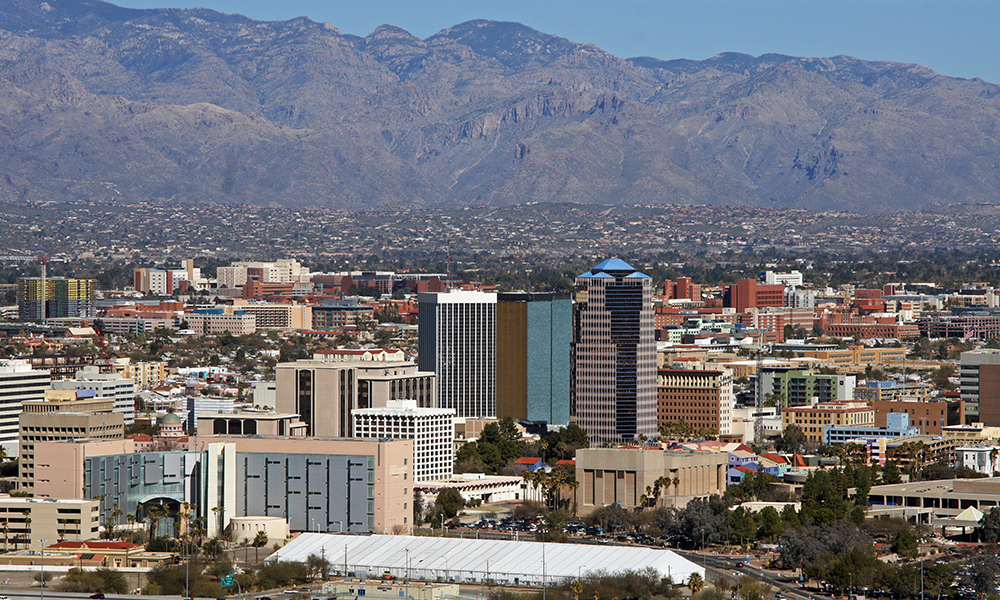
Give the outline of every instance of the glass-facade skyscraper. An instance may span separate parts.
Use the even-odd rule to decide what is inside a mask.
[[[515,292],[498,294],[497,311],[497,416],[563,425],[568,424],[570,417],[570,352],[573,324],[572,300],[568,294]]]

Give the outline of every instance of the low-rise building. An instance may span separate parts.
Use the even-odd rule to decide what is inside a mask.
[[[659,494],[658,506],[684,506],[693,498],[706,498],[713,494],[722,494],[726,488],[728,452],[698,452],[635,448],[591,448],[578,450],[576,454],[577,504],[579,512],[586,515],[600,507],[616,503],[627,509],[638,508],[647,488],[659,487],[656,480],[663,478],[671,483]]]
[[[875,426],[875,409],[862,402],[827,402],[811,406],[794,406],[781,409],[782,423],[784,428],[794,424],[802,431],[808,441],[820,443],[824,440],[825,430],[827,425],[856,427],[861,426]]]
[[[97,500],[77,499],[40,499],[0,495],[0,534],[4,539],[4,548],[17,549],[19,545],[38,551],[42,546],[43,541],[53,542],[59,540],[84,540],[98,537],[100,522],[100,514]]]
[[[860,439],[868,440],[884,438],[889,439],[922,434],[920,428],[911,424],[909,414],[902,412],[885,414],[882,420],[887,423],[882,426],[846,426],[826,425],[824,432],[824,444],[842,444]]]
[[[1000,446],[992,445],[978,445],[974,446],[963,446],[955,448],[956,462],[956,466],[962,466],[991,477],[1000,471]]]

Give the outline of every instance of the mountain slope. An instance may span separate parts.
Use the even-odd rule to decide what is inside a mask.
[[[885,213],[946,202],[993,202],[1000,194],[999,87],[985,82],[944,77],[917,65],[862,61],[848,57],[808,59],[777,55],[722,54],[706,61],[617,58],[590,44],[579,44],[514,23],[470,20],[423,40],[387,24],[362,39],[304,18],[265,23],[206,10],[132,10],[95,0],[13,0],[0,6],[0,129],[12,142],[0,147],[0,199],[78,198],[248,203],[339,208],[415,203],[504,205],[532,201],[743,204]]]

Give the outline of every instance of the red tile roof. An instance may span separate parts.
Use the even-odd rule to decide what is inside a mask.
[[[142,548],[142,545],[121,541],[102,541],[92,540],[90,541],[62,541],[48,546],[48,548],[63,549],[117,550],[121,550]]]
[[[514,461],[514,464],[522,464],[533,465],[541,462],[542,458],[530,457],[522,457]]]

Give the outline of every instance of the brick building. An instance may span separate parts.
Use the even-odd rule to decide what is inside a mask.
[[[781,284],[770,285],[762,284],[754,279],[740,279],[736,284],[723,286],[723,306],[735,308],[737,313],[744,313],[748,308],[775,307],[783,307],[785,303],[785,286]]]
[[[732,433],[732,413],[734,401],[732,375],[726,370],[694,370],[660,369],[657,375],[657,419],[659,424],[682,421],[687,422],[697,428],[707,428],[717,431],[721,436]]]

